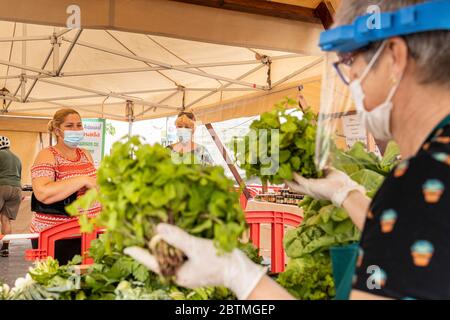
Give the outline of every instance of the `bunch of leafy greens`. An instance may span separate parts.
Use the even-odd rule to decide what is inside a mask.
[[[328,255],[325,253],[318,252],[304,257],[304,258],[291,260],[284,272],[279,275],[278,282],[284,286],[293,296],[306,300],[326,300],[335,295],[335,290],[331,262]]]
[[[107,253],[105,249],[105,235],[101,235],[99,239],[93,241],[90,251],[90,256],[96,261],[84,272],[78,272],[76,265],[81,262],[81,257],[77,256],[68,265],[60,266],[57,261],[49,257],[45,260],[36,262],[34,267],[30,269],[25,283],[12,289],[0,287],[0,299],[39,300],[49,299],[54,300],[225,300],[236,299],[232,292],[222,287],[206,287],[193,290],[180,287],[163,280],[130,257],[118,252]],[[245,251],[256,251],[251,245],[239,245]]]
[[[127,246],[140,246],[153,250],[148,244],[155,235],[155,226],[161,222],[175,224],[192,235],[213,240],[219,254],[231,251],[238,246],[240,238],[246,227],[245,216],[239,205],[238,193],[233,191],[233,182],[225,176],[223,167],[209,167],[192,164],[177,164],[172,161],[170,150],[158,145],[151,146],[143,143],[138,137],[133,137],[128,141],[115,143],[109,156],[104,157],[98,172],[98,182],[101,192],[91,191],[68,207],[67,211],[73,215],[79,215],[83,232],[91,232],[95,226],[106,228],[105,247],[107,252],[114,250],[121,252]],[[169,268],[169,278],[183,262],[179,253],[174,248],[164,247],[156,253],[162,271]],[[100,201],[103,210],[94,220],[89,220],[83,211],[90,207],[94,201]]]
[[[250,126],[250,132],[242,138],[234,138],[234,152],[238,165],[246,171],[246,178],[259,177],[264,185],[268,181],[274,184],[280,184],[287,180],[292,180],[294,171],[308,178],[319,178],[322,174],[317,171],[314,161],[315,145],[317,126],[316,115],[310,110],[304,111],[301,119],[296,115],[302,112],[295,100],[287,98],[276,105],[273,111],[264,113],[260,116],[260,120],[255,120]],[[262,169],[270,169],[275,169],[273,174],[265,175]]]
[[[299,227],[286,233],[284,243],[286,254],[291,258],[285,271],[279,275],[278,282],[299,299],[332,299],[335,294],[329,248],[336,246],[341,246],[353,243],[359,240],[360,234],[345,210],[335,207],[328,201],[315,200],[306,196],[300,204],[304,211],[304,220]],[[363,143],[357,143],[349,150],[345,152],[336,148],[333,153],[333,166],[347,173],[352,179],[365,187],[369,197],[373,197],[385,178],[396,164],[399,150],[396,144],[391,142],[386,149],[384,157],[380,160],[375,154],[365,151]]]

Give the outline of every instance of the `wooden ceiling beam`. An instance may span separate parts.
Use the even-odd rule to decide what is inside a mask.
[[[224,9],[248,13],[294,20],[304,22],[319,24],[321,24],[321,19],[315,14],[315,9],[299,6],[287,4],[268,1],[254,0],[170,0],[173,1],[180,2],[211,7]]]
[[[318,8],[314,9],[314,13],[320,20],[324,28],[324,29],[328,29],[333,25],[334,21],[333,17],[335,13],[335,9],[330,1],[323,1],[316,7]]]

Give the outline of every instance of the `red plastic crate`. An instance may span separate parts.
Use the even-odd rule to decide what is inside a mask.
[[[38,239],[38,249],[34,249],[26,250],[25,255],[25,259],[29,261],[39,260],[47,258],[48,256],[53,257],[55,256],[55,242],[59,240],[79,238],[81,242],[82,254],[83,259],[82,264],[93,264],[93,259],[88,254],[90,246],[92,240],[96,239],[99,234],[103,233],[104,229],[97,229],[91,233],[81,233],[78,219],[73,219],[68,221],[60,223],[41,232]]]
[[[284,228],[286,225],[296,227],[301,224],[303,217],[291,213],[270,211],[245,211],[247,223],[250,225],[250,239],[255,246],[260,250],[260,228],[261,224],[271,224],[271,271],[274,273],[279,273],[284,271],[285,267],[285,254],[283,246]]]

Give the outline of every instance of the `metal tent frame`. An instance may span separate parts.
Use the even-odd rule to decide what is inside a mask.
[[[61,101],[76,99],[78,100],[101,97],[114,98],[126,103],[130,101],[148,108],[134,116],[139,117],[156,108],[161,108],[176,111],[181,110],[179,106],[170,105],[163,103],[182,91],[187,92],[206,92],[205,94],[185,106],[189,108],[218,92],[254,92],[269,91],[276,88],[285,83],[290,79],[320,64],[323,60],[320,56],[312,63],[279,80],[272,84],[270,80],[270,66],[273,61],[297,58],[303,56],[299,54],[289,54],[273,57],[260,55],[253,48],[246,48],[256,54],[255,60],[228,61],[224,62],[191,64],[187,60],[172,52],[154,39],[150,35],[146,35],[149,40],[155,43],[169,54],[175,56],[186,64],[180,65],[174,65],[141,56],[132,51],[127,44],[117,38],[112,31],[103,30],[118,44],[124,48],[126,52],[79,40],[84,29],[73,30],[64,28],[54,28],[53,34],[38,36],[27,36],[27,24],[23,24],[21,36],[6,37],[0,38],[0,42],[11,42],[11,51],[14,44],[18,42],[22,43],[22,62],[18,63],[4,60],[0,60],[0,64],[8,67],[7,74],[12,67],[21,71],[20,75],[12,75],[0,76],[0,79],[20,79],[20,84],[10,97],[2,97],[2,99],[10,100],[0,112],[2,114],[7,114],[13,101],[24,103],[42,102],[49,105],[40,107],[40,110],[50,110],[55,109],[54,105],[65,106]],[[156,72],[162,75],[173,83],[173,88],[150,89],[120,92],[110,92],[83,87],[60,82],[57,80],[74,77],[136,73],[141,72]],[[146,67],[80,71],[64,70],[65,66],[73,51],[76,46],[89,48],[93,50],[144,63]],[[172,70],[200,77],[212,79],[218,83],[218,87],[198,88],[185,86],[161,72]],[[34,41],[49,41],[49,51],[40,68],[27,65],[27,43]],[[35,87],[38,82],[78,91],[84,94],[73,96],[61,96],[50,98],[41,98],[31,96]],[[253,69],[235,78],[232,78],[210,73],[203,70],[205,68],[233,66],[238,65],[256,65]],[[242,79],[254,74],[262,68],[268,68],[268,82],[264,85],[249,82]],[[165,98],[157,102],[147,101],[133,95],[149,93],[169,93]],[[69,43],[69,47],[62,58],[60,56],[60,49],[63,42]],[[71,107],[82,110],[88,110],[90,106],[80,105],[71,105]],[[70,40],[65,35],[72,31],[76,33]],[[89,111],[105,117],[105,112]],[[52,66],[52,71],[45,69],[50,62]],[[26,90],[28,80],[32,81],[32,85]],[[124,120],[129,118],[124,114]],[[24,111],[29,109],[20,109]]]

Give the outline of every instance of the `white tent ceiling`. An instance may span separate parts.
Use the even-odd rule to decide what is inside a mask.
[[[5,87],[11,92],[0,99],[5,99],[3,114],[21,116],[50,116],[60,107],[69,106],[80,110],[83,116],[108,118],[126,121],[126,100],[133,101],[135,121],[177,114],[182,107],[184,95],[184,106],[195,111],[203,121],[218,121],[240,116],[255,114],[268,108],[278,99],[296,94],[298,85],[304,84],[306,97],[315,108],[318,103],[322,57],[318,54],[304,54],[208,43],[161,36],[112,30],[76,29],[71,30],[59,27],[0,21],[0,88]],[[266,57],[270,60],[270,86],[268,80],[269,66]],[[309,44],[305,47],[311,46],[312,39],[305,39]]]

